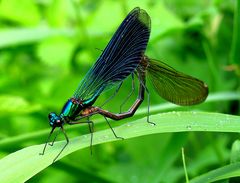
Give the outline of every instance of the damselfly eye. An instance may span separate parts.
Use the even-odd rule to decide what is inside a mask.
[[[51,113],[50,112],[48,116],[49,120],[53,119],[56,115],[56,114],[52,112]]]

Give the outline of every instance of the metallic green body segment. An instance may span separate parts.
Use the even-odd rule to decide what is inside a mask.
[[[75,117],[80,112],[82,108],[82,106],[78,103],[73,102],[73,100],[71,99],[69,99],[64,106],[62,110],[61,114],[63,117],[67,117],[71,119]]]
[[[80,112],[88,107],[93,105],[94,101],[95,102],[99,95],[97,92],[95,95],[88,99],[83,101],[80,101],[76,99],[72,98],[67,101],[62,110],[61,115],[61,116],[66,118],[66,117],[72,120],[74,120],[78,115],[79,117]]]

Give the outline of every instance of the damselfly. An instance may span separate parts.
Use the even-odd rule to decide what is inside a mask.
[[[70,141],[69,140],[64,130],[63,125],[66,123],[71,125],[75,124],[88,123],[91,134],[93,133],[93,122],[89,120],[89,117],[95,114],[101,114],[106,120],[116,138],[121,138],[116,135],[107,118],[118,120],[133,116],[136,111],[144,99],[144,93],[146,92],[148,96],[148,105],[149,103],[149,92],[146,83],[146,77],[148,77],[157,93],[163,98],[173,103],[180,105],[191,105],[200,103],[204,101],[208,94],[208,88],[205,83],[195,78],[177,71],[163,62],[148,58],[144,53],[150,36],[151,22],[149,16],[144,9],[134,8],[123,21],[102,53],[96,62],[88,72],[81,82],[73,96],[67,101],[59,115],[55,113],[51,112],[48,117],[52,128],[41,155],[44,154],[47,144],[54,130],[59,127],[66,139],[66,143],[54,160],[55,161]],[[128,76],[137,77],[139,84],[139,92],[136,100],[127,112],[121,112],[116,114],[105,110],[100,107],[93,106],[98,97],[105,91],[117,85],[116,95],[123,82]],[[152,123],[149,119],[149,108],[148,106],[147,122]],[[84,117],[88,121],[81,121]],[[91,138],[91,145],[92,143],[92,136]],[[52,143],[54,143],[55,137]]]

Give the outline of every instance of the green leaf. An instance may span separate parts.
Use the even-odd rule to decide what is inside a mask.
[[[190,181],[192,183],[199,183],[212,182],[229,178],[233,177],[237,177],[240,176],[240,163],[236,163],[228,165],[227,165],[217,169],[211,171],[207,173],[202,175],[195,178]]]
[[[148,1],[143,1],[141,4],[141,8],[145,9],[148,13],[151,18],[152,16],[151,20],[152,26],[150,43],[151,42],[159,40],[159,38],[164,36],[168,34],[177,30],[181,30],[185,28],[186,26],[182,20],[177,16],[169,9],[167,7],[163,2],[159,1],[156,2],[154,6],[151,6],[151,3]],[[135,1],[127,1],[127,6],[133,8],[131,7],[139,6],[139,1]],[[155,30],[154,28],[155,26]]]
[[[151,121],[153,121],[157,124],[154,126],[147,123],[145,118],[140,119],[132,122],[127,123],[114,129],[117,135],[125,138],[126,139],[141,136],[159,133],[191,131],[197,131],[228,132],[240,132],[240,117],[231,115],[217,113],[197,112],[169,112],[150,116]],[[43,151],[43,145],[37,145],[25,148],[9,155],[0,160],[0,178],[1,182],[24,182],[45,168],[52,164],[53,159],[55,158],[67,141],[61,141],[55,143],[53,147],[48,146],[44,155],[40,157],[39,153]],[[80,149],[87,148],[90,144],[90,134],[70,139],[70,142],[59,158],[60,159],[69,154]],[[105,130],[94,133],[93,145],[100,144],[117,140],[112,133],[110,129]],[[233,174],[228,168],[229,171],[227,175],[231,176],[234,175],[240,175],[240,173],[233,168]]]
[[[240,141],[238,140],[237,140],[233,143],[231,151],[231,160],[230,158],[231,162],[231,163],[235,163],[240,162],[240,155],[239,157],[240,151]]]
[[[240,1],[238,0],[236,2],[236,3],[234,15],[234,20],[233,35],[231,51],[231,56],[230,54],[231,60],[230,59],[231,63],[232,64],[236,63],[235,64],[239,63],[240,55],[240,51],[239,53],[240,47],[240,32],[239,34],[240,30]]]
[[[65,36],[70,37],[74,35],[74,31],[69,29],[53,29],[46,27],[38,27],[36,28],[16,28],[0,30],[0,48],[3,48],[11,46],[21,45],[25,44],[34,43],[42,40],[46,38],[57,36]]]
[[[187,170],[186,165],[185,156],[184,152],[184,148],[182,148],[182,158],[184,171],[186,182],[187,183],[189,183],[189,179]]]
[[[88,19],[84,19],[87,21],[84,21],[86,28],[87,31],[89,35],[97,35],[100,29],[101,31],[101,35],[108,35],[110,31],[113,32],[116,30],[120,23],[124,18],[127,15],[123,13],[120,6],[119,5],[116,1],[102,1],[102,2],[97,9],[93,13],[86,17]],[[111,10],[111,11],[108,10],[112,9]],[[105,20],[107,21],[102,21]]]
[[[11,21],[19,23],[25,25],[37,25],[41,19],[39,10],[38,9],[38,8],[34,2],[35,1],[27,0],[22,0],[20,4],[18,0],[1,0],[0,3],[0,16]]]
[[[65,26],[68,21],[69,16],[68,18],[69,5],[70,6],[72,2],[70,1],[58,0],[56,1],[51,1],[51,2],[48,6],[46,11],[48,23],[52,26],[57,27]]]
[[[38,45],[37,54],[41,61],[43,61],[46,65],[55,66],[57,66],[56,65],[61,67],[64,69],[68,69],[70,65],[71,57],[73,53],[75,44],[74,44],[72,40],[62,37],[52,37],[54,38],[47,39],[43,41]]]
[[[0,112],[1,114],[8,113],[20,114],[32,112],[37,111],[41,109],[41,106],[39,105],[33,105],[27,102],[24,98],[16,96],[5,95],[1,95],[0,98]]]
[[[0,140],[0,148],[3,149],[14,146],[16,144],[21,144],[26,141],[32,140],[36,140],[40,137],[49,133],[49,130],[39,130],[39,131],[20,135],[16,136],[10,137],[9,138]],[[240,93],[238,92],[217,92],[219,93],[210,94],[205,103],[214,102],[226,101],[233,100],[239,100],[240,98]],[[154,114],[162,112],[168,110],[172,110],[177,109],[182,107],[171,103],[163,103],[163,104],[151,106],[150,109],[151,114]],[[147,115],[146,114],[146,108],[141,108],[135,112],[135,117],[139,117]],[[72,130],[79,129],[79,128],[78,124],[74,126],[68,126],[67,128],[68,130]],[[104,123],[105,121],[101,118],[93,121],[98,124],[100,123]],[[2,107],[2,109],[6,109],[6,105],[5,107]],[[11,110],[15,113],[17,111]]]

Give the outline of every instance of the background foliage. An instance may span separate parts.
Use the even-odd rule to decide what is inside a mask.
[[[208,0],[196,1],[192,0],[180,1],[175,0],[161,1],[144,0],[116,1],[111,0],[89,1],[42,0],[36,1],[24,0],[20,2],[16,0],[0,0],[0,157],[3,157],[15,151],[28,146],[45,142],[49,128],[47,114],[51,111],[60,112],[63,105],[72,94],[81,80],[107,44],[117,27],[130,10],[137,6],[146,10],[150,15],[152,22],[152,29],[151,36],[146,53],[149,57],[158,59],[165,62],[178,70],[203,80],[207,83],[214,100],[196,106],[176,108],[173,105],[174,110],[189,111],[201,111],[216,112],[236,115],[240,114],[239,100],[235,97],[229,99],[231,94],[239,96],[239,80],[240,39],[239,34],[240,20],[239,5],[238,1]],[[122,141],[94,146],[92,157],[88,148],[80,151],[75,152],[52,165],[29,180],[29,182],[61,182],[65,181],[74,182],[177,182],[185,182],[181,151],[182,146],[185,150],[185,158],[189,179],[239,160],[234,154],[238,148],[238,134],[230,133],[194,132],[179,132],[150,135]],[[117,113],[122,100],[131,90],[131,82],[129,78],[124,84],[118,96],[103,107]],[[89,133],[87,126],[83,125],[67,130],[69,136],[73,137]],[[151,106],[166,102],[157,95],[149,85],[151,96]],[[98,100],[96,105],[101,105],[114,91],[110,91],[103,94]],[[111,122],[114,127],[139,118],[139,115],[119,122]],[[108,128],[103,121],[95,124],[95,131]],[[134,100],[134,96],[124,107],[125,111]],[[101,116],[95,116],[92,121],[101,121]],[[142,104],[142,111],[146,110],[147,103]],[[172,111],[167,107],[162,107],[162,111]],[[155,107],[149,109],[154,113]],[[226,95],[216,95],[220,92]],[[235,146],[231,152],[233,142]]]

